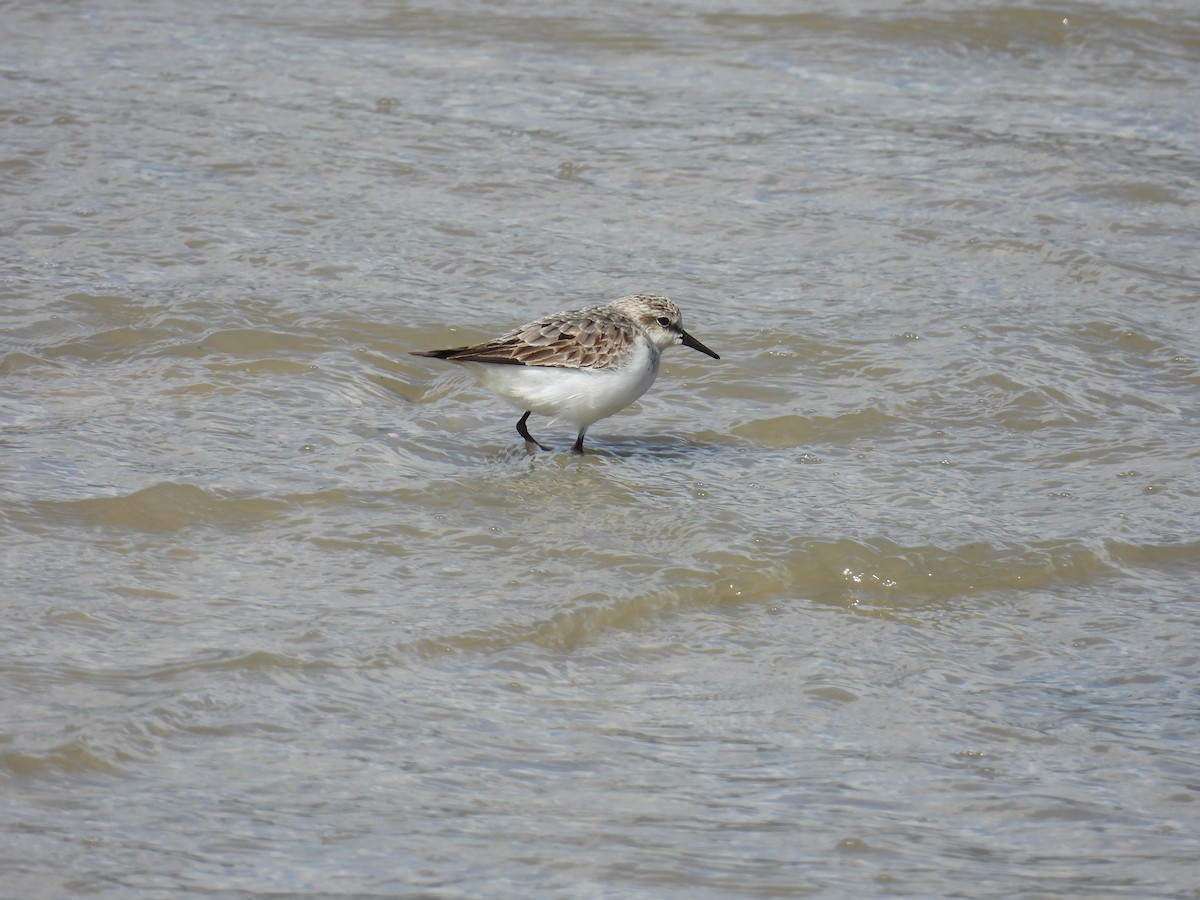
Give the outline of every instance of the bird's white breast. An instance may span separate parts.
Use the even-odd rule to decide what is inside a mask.
[[[482,384],[521,409],[567,421],[578,427],[585,427],[626,407],[645,393],[655,381],[659,369],[660,351],[640,338],[621,365],[606,369],[597,369],[462,362]]]

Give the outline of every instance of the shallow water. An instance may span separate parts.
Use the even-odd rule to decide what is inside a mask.
[[[499,896],[1195,896],[1200,790],[1197,626],[1200,622],[1200,285],[1196,265],[1200,19],[1188,4],[811,4],[792,14],[761,3],[454,3],[5,5],[0,144],[0,526],[6,589],[0,705],[0,857],[9,890],[24,897],[225,894]],[[679,348],[637,407],[592,426],[587,456],[569,454],[570,429],[530,422],[554,453],[528,453],[513,431],[516,414],[452,367],[405,351],[479,339],[546,312],[644,290],[670,294],[719,361]]]

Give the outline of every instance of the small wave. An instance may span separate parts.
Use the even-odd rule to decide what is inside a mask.
[[[219,497],[195,485],[163,482],[122,496],[94,498],[71,501],[53,501],[40,503],[47,518],[80,522],[88,525],[147,532],[168,532],[199,524],[242,524],[270,519],[288,507],[284,502],[262,498]]]
[[[841,444],[858,438],[889,434],[901,421],[876,408],[865,408],[833,416],[790,414],[755,420],[738,425],[730,429],[733,434],[774,448],[785,449],[821,443]]]
[[[1121,541],[1111,541],[1107,546],[1108,551],[1113,560],[1122,564],[1140,567],[1145,566],[1155,567],[1181,565],[1200,566],[1200,540],[1170,540],[1159,543],[1144,543]]]
[[[565,653],[594,642],[607,631],[632,631],[667,614],[752,603],[777,605],[792,602],[812,602],[885,617],[909,616],[928,609],[948,609],[961,600],[997,592],[1046,589],[1056,584],[1097,579],[1115,574],[1117,564],[1108,548],[1068,540],[1000,547],[980,542],[950,548],[931,545],[906,546],[883,540],[870,542],[801,537],[758,555],[725,551],[712,557],[712,568],[680,567],[663,574],[677,583],[602,602],[589,601],[533,621],[416,640],[398,649],[424,657],[456,652],[492,653],[525,643]]]
[[[337,668],[337,664],[324,659],[298,657],[265,650],[236,653],[211,653],[161,665],[98,670],[71,668],[58,673],[59,683],[78,691],[99,690],[116,704],[94,710],[86,722],[65,722],[56,732],[30,733],[25,729],[0,730],[0,783],[6,780],[52,778],[58,776],[130,776],[182,736],[221,737],[269,732],[276,735],[282,727],[262,720],[241,702],[241,697],[220,699],[209,691],[198,695],[177,694],[177,688],[168,688],[174,700],[143,708],[135,697],[149,696],[146,688],[136,686],[140,681],[163,685],[212,673],[235,679],[243,675],[255,681],[269,679],[285,691],[296,691],[295,680],[309,674]]]
[[[0,781],[19,778],[35,778],[56,775],[115,775],[123,773],[121,767],[112,759],[97,753],[84,742],[69,742],[38,752],[0,752]]]

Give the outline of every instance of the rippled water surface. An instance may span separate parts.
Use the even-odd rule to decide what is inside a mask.
[[[560,2],[142,3],[0,4],[0,537],[5,585],[0,690],[0,865],[13,896],[1195,896],[1200,848],[1200,272],[1196,265],[1200,16],[1191,3],[878,3]],[[587,456],[569,454],[570,429],[533,422],[554,453],[529,453],[513,430],[516,414],[453,367],[405,351],[474,341],[554,310],[638,291],[668,293],[720,362],[680,348],[637,407],[592,426]]]

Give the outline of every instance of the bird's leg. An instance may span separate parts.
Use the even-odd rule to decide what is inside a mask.
[[[577,439],[573,446],[573,451],[582,454],[584,450],[583,442],[586,431],[586,426],[581,428],[578,434]]]
[[[530,434],[526,424],[528,419],[532,412],[527,410],[518,422],[516,428],[521,437],[545,451],[550,449],[538,441]]]

